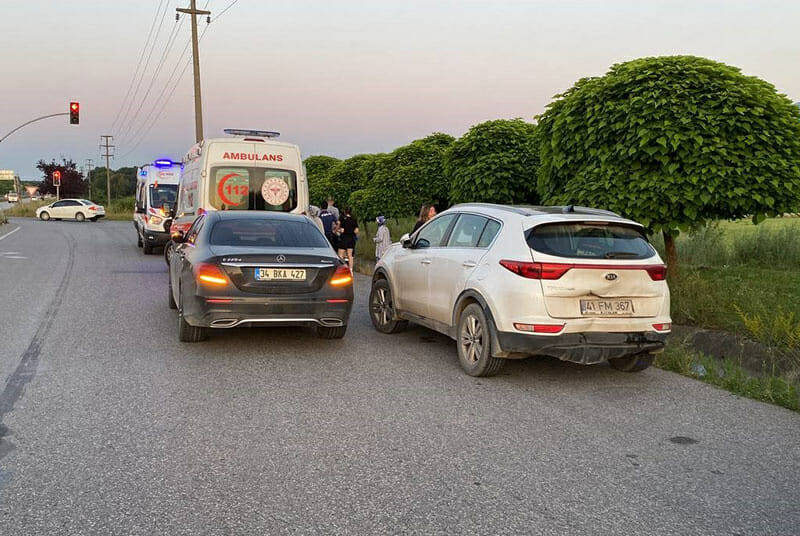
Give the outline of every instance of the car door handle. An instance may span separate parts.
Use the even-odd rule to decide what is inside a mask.
[[[464,261],[462,264],[462,266],[472,268],[470,267],[475,267],[477,264],[477,262],[473,261]]]
[[[420,261],[423,264],[431,264],[431,259],[427,258],[425,258]]]

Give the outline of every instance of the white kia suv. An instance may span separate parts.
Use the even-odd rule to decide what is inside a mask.
[[[608,211],[570,206],[556,207],[510,206],[486,204],[461,204],[441,213],[412,235],[405,235],[376,264],[369,301],[371,322],[379,332],[395,333],[412,321],[445,334],[456,340],[461,367],[471,376],[497,375],[507,359],[544,355],[586,365],[607,361],[616,369],[631,372],[645,370],[664,345],[671,328],[669,291],[666,281],[666,266],[648,241],[641,225]]]

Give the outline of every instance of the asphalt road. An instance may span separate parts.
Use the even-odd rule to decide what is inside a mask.
[[[308,329],[238,329],[215,332],[204,344],[178,343],[175,313],[167,308],[165,265],[160,255],[145,256],[136,248],[133,227],[127,222],[74,223],[16,220],[0,229],[0,370],[6,382],[0,398],[0,531],[4,535],[83,534],[165,535],[198,534],[726,534],[798,534],[800,530],[800,416],[784,409],[744,399],[677,375],[653,369],[637,374],[618,373],[605,366],[583,367],[547,359],[513,362],[499,378],[475,379],[461,373],[451,340],[416,326],[398,335],[380,335],[371,328],[365,308],[369,279],[356,280],[357,299],[347,336],[341,341],[320,341]]]

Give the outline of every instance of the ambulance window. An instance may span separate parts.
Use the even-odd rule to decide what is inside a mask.
[[[256,167],[225,166],[227,167],[212,167],[208,194],[211,205],[218,210],[259,210],[289,212],[297,206],[297,181],[295,171]]]

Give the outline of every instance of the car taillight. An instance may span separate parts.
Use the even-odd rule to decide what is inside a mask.
[[[89,205],[88,210],[92,211],[96,211],[97,209],[97,207],[93,205],[94,206],[90,206]]]
[[[652,280],[657,281],[662,281],[666,279],[667,271],[666,265],[655,265],[651,266],[648,266],[645,268],[649,275]]]
[[[525,278],[534,279],[557,280],[574,266],[570,264],[544,263],[507,260],[501,260],[500,264],[507,269]]]
[[[658,323],[652,325],[655,330],[658,331],[670,331],[671,329],[671,323]]]
[[[211,285],[217,286],[226,285],[228,280],[223,271],[217,266],[212,264],[202,263],[195,268],[196,279],[200,282]]]
[[[531,324],[515,323],[514,326],[517,330],[526,332],[541,333],[546,333],[553,334],[561,332],[564,328],[564,324]]]
[[[330,281],[331,286],[345,286],[351,284],[353,280],[352,274],[347,266],[341,264],[335,271]]]

